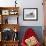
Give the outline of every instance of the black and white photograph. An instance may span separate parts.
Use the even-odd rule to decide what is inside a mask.
[[[35,20],[38,20],[38,9],[36,8],[24,8],[23,11],[23,19],[26,20],[33,20],[31,21]]]

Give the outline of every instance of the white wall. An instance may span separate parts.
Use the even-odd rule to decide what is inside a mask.
[[[18,4],[20,8],[19,9],[19,22],[20,26],[43,26],[44,23],[43,22],[44,15],[43,14],[43,9],[42,2],[44,1],[40,0],[17,0]],[[38,21],[24,21],[23,18],[23,8],[38,8]],[[14,1],[16,0],[8,0],[10,1],[6,0],[0,0],[0,6],[4,7],[4,6],[8,7],[6,6],[15,6],[15,5]]]
[[[24,25],[29,26],[43,26],[43,16],[44,18],[43,13],[43,9],[42,2],[44,1],[40,0],[23,0],[25,1],[22,0],[17,2],[21,2],[20,3],[22,7],[20,10],[20,16],[22,16],[18,19],[22,21],[20,21],[21,24],[19,25],[26,26]],[[38,21],[23,21],[23,8],[38,8]]]

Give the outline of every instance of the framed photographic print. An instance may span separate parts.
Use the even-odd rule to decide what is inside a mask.
[[[27,21],[31,21],[29,20],[33,21],[37,21],[38,19],[38,8],[24,8],[23,11],[23,20]]]
[[[2,15],[9,15],[9,10],[2,10]]]
[[[16,15],[18,12],[15,10],[10,10],[9,13],[11,15]]]

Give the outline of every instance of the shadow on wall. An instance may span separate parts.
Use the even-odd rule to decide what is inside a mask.
[[[21,41],[25,32],[28,28],[32,28],[37,34],[37,36],[40,42],[42,43],[43,41],[43,35],[42,37],[43,33],[42,35],[43,29],[42,31],[42,26],[21,26],[20,28],[19,37],[20,41]]]

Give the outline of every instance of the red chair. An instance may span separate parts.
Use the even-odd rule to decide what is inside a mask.
[[[23,38],[22,39],[21,46],[27,46],[25,42],[25,39],[29,39],[28,38],[33,36],[37,39],[36,37],[37,37],[36,33],[34,32],[32,28],[28,28],[30,29],[27,29],[25,33]],[[38,42],[37,43],[35,46],[41,46],[40,42],[37,40]]]

